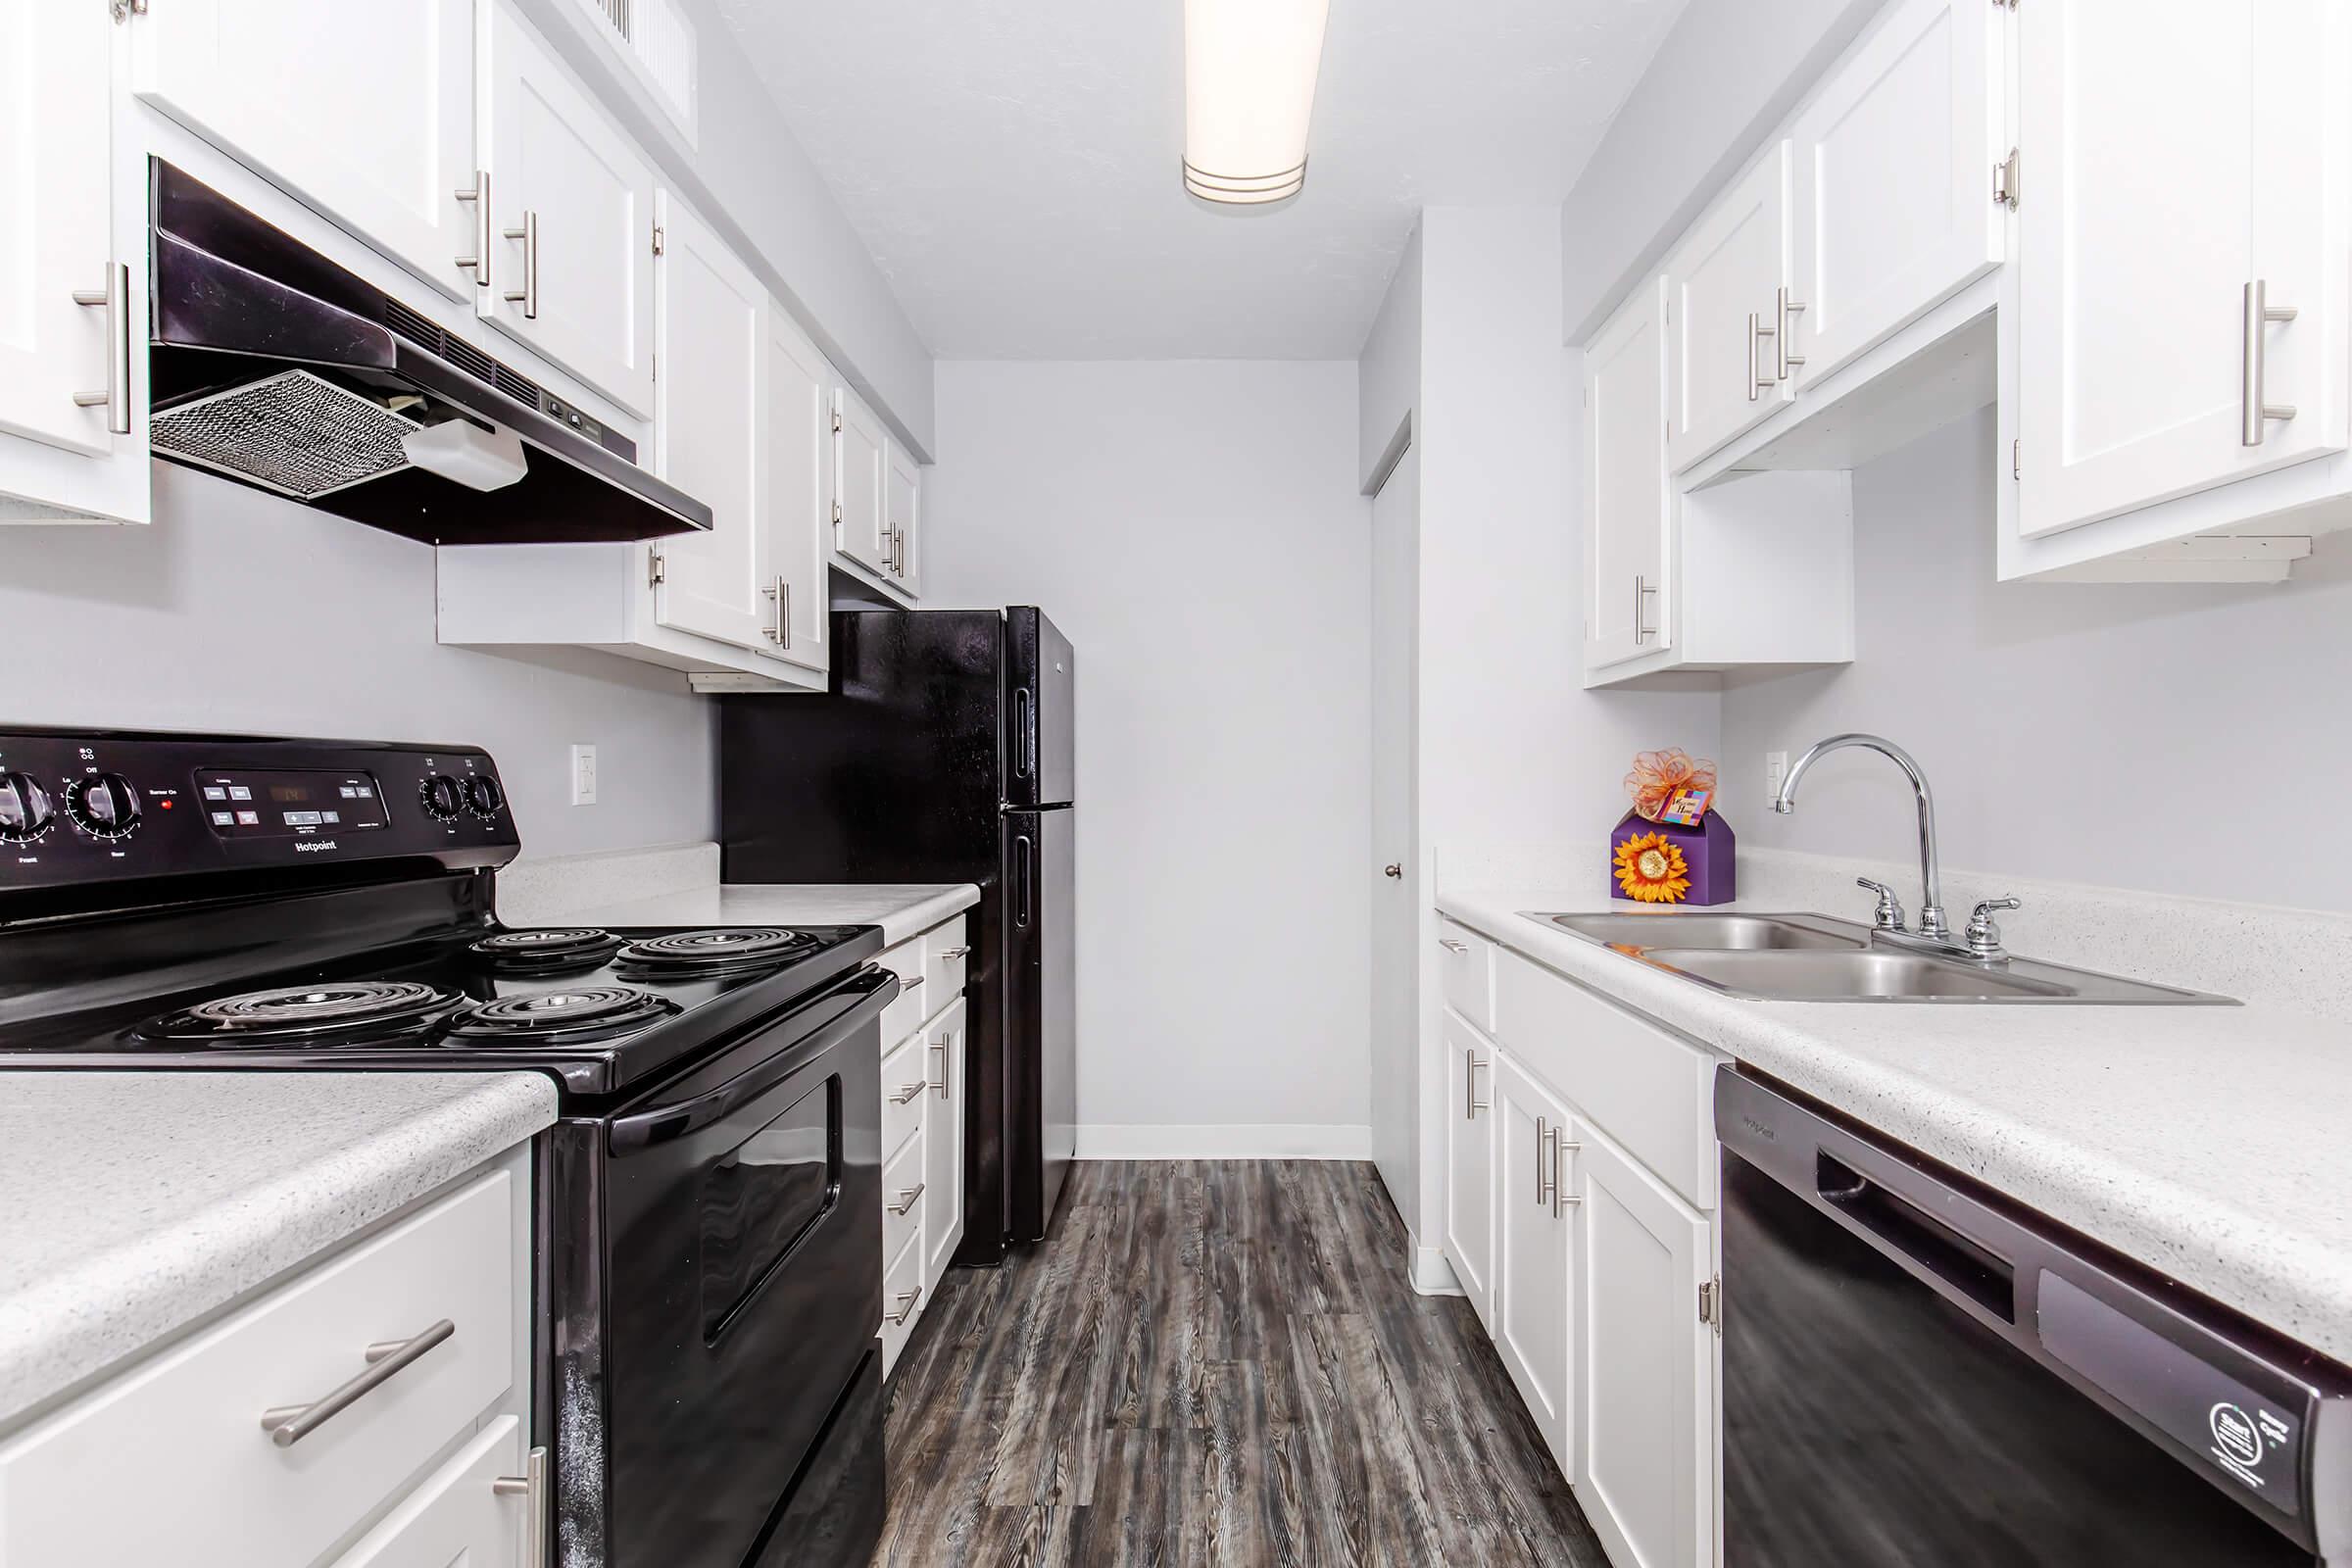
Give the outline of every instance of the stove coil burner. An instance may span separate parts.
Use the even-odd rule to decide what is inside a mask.
[[[501,998],[467,1007],[454,1019],[448,1032],[451,1037],[475,1041],[509,1041],[540,1038],[564,1040],[604,1036],[636,1029],[678,1010],[674,1003],[635,987],[611,985],[573,988]]]
[[[212,1000],[141,1026],[139,1034],[152,1039],[282,1039],[394,1030],[420,1025],[460,1003],[457,994],[415,982],[349,981],[249,992]]]
[[[769,927],[733,927],[668,933],[629,943],[618,952],[617,961],[676,974],[720,972],[778,963],[805,956],[819,947],[818,939],[801,932]]]
[[[584,927],[513,930],[484,937],[469,945],[469,953],[490,959],[495,968],[512,972],[571,968],[600,964],[622,946],[620,939],[601,929]]]

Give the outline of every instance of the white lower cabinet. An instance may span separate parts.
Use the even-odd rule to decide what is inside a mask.
[[[1711,1568],[1716,1560],[1717,1473],[1714,1152],[1710,1120],[1713,1057],[1507,948],[1495,956],[1496,1040],[1491,1041],[1449,1009],[1443,1013],[1446,1255],[1487,1328],[1497,1354],[1616,1568]]]
[[[885,1273],[880,1333],[885,1377],[893,1370],[963,1236],[968,1011],[963,992],[970,951],[966,916],[959,914],[885,951],[875,961],[901,978],[902,994],[883,1016],[882,1111],[883,1173],[881,1229]]]

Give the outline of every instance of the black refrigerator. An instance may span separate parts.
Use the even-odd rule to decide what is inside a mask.
[[[1074,657],[1070,643],[1035,606],[1000,611],[839,611],[831,616],[831,677],[824,697],[733,696],[720,699],[719,781],[723,877],[729,882],[974,882],[981,890],[968,982],[966,1230],[956,1263],[1000,1262],[1006,1245],[1044,1237],[1073,1156],[1075,1140]]]

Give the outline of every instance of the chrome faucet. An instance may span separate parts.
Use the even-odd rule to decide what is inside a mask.
[[[1917,802],[1923,902],[1916,929],[1905,929],[1900,906],[1888,889],[1864,879],[1859,884],[1880,896],[1874,917],[1874,939],[1989,962],[2004,957],[1988,909],[1979,910],[1979,924],[1972,922],[1971,941],[1954,941],[1940,901],[1939,870],[1932,794],[1923,770],[1903,749],[1878,736],[1850,732],[1824,739],[1804,753],[1789,770],[1772,806],[1781,815],[1793,812],[1798,782],[1815,761],[1830,753],[1854,746],[1881,753],[1902,769],[1913,787]]]

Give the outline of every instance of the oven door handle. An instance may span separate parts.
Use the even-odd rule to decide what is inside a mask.
[[[608,1132],[610,1152],[616,1157],[674,1140],[725,1117],[744,1102],[765,1093],[806,1067],[810,1059],[839,1045],[877,1020],[902,990],[896,976],[888,970],[876,970],[880,983],[848,1010],[786,1053],[768,1058],[726,1083],[688,1100],[614,1118]]]

